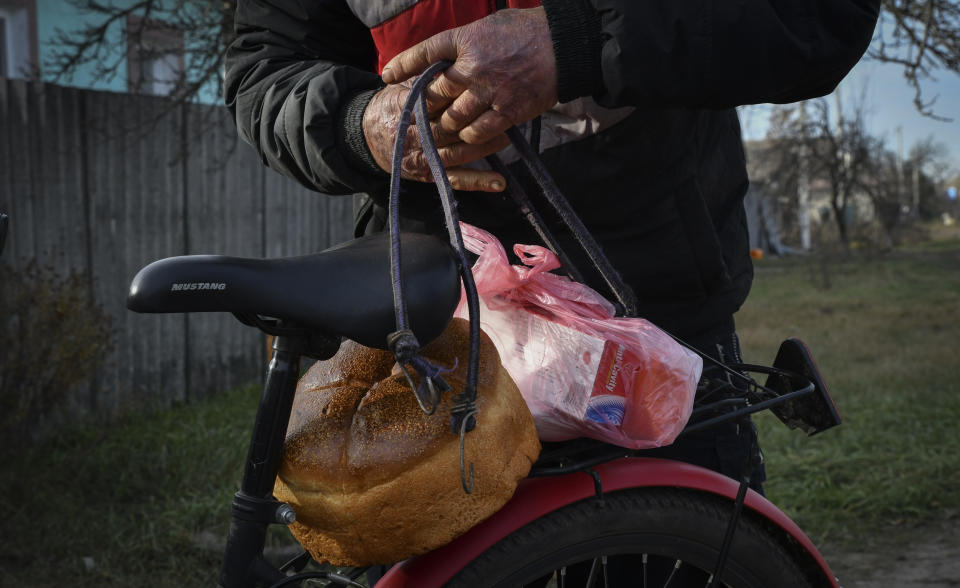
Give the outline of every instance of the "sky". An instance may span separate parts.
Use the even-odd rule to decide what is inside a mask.
[[[914,92],[903,77],[902,68],[893,65],[862,61],[845,81],[850,91],[859,92],[858,88],[865,87],[867,91],[868,124],[875,134],[881,135],[886,132],[891,147],[896,147],[896,127],[901,125],[905,152],[918,140],[931,136],[946,145],[954,168],[960,174],[960,75],[943,71],[937,81],[924,84],[924,101],[937,97],[932,109],[936,115],[952,119],[949,123],[920,115],[913,104]]]
[[[907,83],[900,67],[863,59],[837,87],[843,102],[855,102],[865,95],[866,107],[866,123],[872,134],[886,138],[888,149],[897,150],[897,126],[902,129],[904,157],[916,142],[930,136],[937,142],[945,144],[954,174],[960,174],[960,75],[942,71],[938,80],[924,84],[924,101],[939,96],[932,110],[939,116],[954,119],[950,122],[943,122],[919,115],[913,103],[914,91]],[[745,137],[749,139],[762,138],[765,132],[768,107],[758,106],[742,109],[741,114]]]

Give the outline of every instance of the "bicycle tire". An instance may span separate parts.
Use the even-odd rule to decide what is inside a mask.
[[[659,586],[707,586],[710,573],[715,567],[732,508],[732,501],[707,493],[678,488],[642,488],[610,493],[599,499],[595,497],[578,502],[544,516],[517,530],[488,549],[451,579],[447,586],[455,588],[546,586],[545,579],[554,574],[557,588],[583,587],[587,565],[598,572],[586,587]],[[814,587],[831,585],[819,568],[812,567],[773,525],[754,512],[743,511],[723,574],[723,585],[733,588]]]

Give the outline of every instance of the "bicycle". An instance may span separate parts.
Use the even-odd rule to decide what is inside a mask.
[[[588,440],[574,440],[547,448],[509,502],[501,510],[454,541],[430,553],[394,565],[377,584],[377,588],[448,586],[542,586],[552,577],[558,585],[605,586],[625,566],[640,586],[728,586],[737,588],[839,586],[816,547],[792,521],[764,497],[748,489],[749,476],[737,481],[690,464],[638,456],[637,452]],[[441,333],[459,302],[463,255],[433,236],[392,233],[365,237],[311,255],[270,260],[209,256],[183,256],[157,261],[141,270],[131,284],[127,307],[136,312],[232,312],[241,322],[275,336],[240,487],[232,500],[230,529],[219,582],[223,588],[283,587],[320,577],[331,585],[354,586],[362,570],[347,574],[330,571],[302,571],[311,558],[305,553],[276,569],[262,558],[268,525],[293,523],[297,513],[272,496],[302,357],[327,360],[338,351],[342,337],[382,349],[384,338],[398,326],[394,287],[403,282],[406,319],[417,326],[417,337],[428,341]],[[713,362],[704,370],[699,397],[712,400],[696,405],[684,435],[770,409],[786,424],[814,434],[839,424],[839,417],[807,348],[796,339],[786,340],[771,367]],[[405,253],[402,271],[397,263],[392,278],[381,267],[400,245]],[[767,374],[764,386],[744,373]],[[620,291],[617,299],[629,308],[631,295]],[[327,287],[333,281],[346,285],[346,291],[333,291]]]
[[[439,586],[457,576],[452,585],[477,586],[472,579],[492,577],[494,569],[505,574],[504,585],[521,585],[527,576],[541,577],[549,567],[593,557],[609,559],[630,549],[683,561],[705,570],[712,570],[725,544],[724,537],[732,517],[740,517],[723,581],[732,586],[836,586],[827,564],[799,528],[768,501],[729,478],[695,466],[660,459],[630,457],[634,452],[596,442],[576,441],[558,445],[545,452],[513,498],[501,511],[446,547],[394,567],[376,586]],[[390,242],[385,236],[365,237],[314,255],[274,260],[244,259],[219,256],[186,256],[157,261],[140,272],[133,282],[127,306],[138,312],[231,311],[242,321],[275,336],[273,357],[269,365],[239,492],[233,500],[230,531],[220,584],[226,588],[261,585],[278,586],[291,579],[267,565],[261,556],[268,524],[293,522],[296,513],[271,497],[302,356],[328,360],[340,346],[339,333],[362,342],[392,328],[392,301],[382,263]],[[697,406],[688,432],[773,407],[781,418],[814,434],[837,423],[836,413],[808,353],[797,340],[787,340],[772,368],[734,365],[727,369],[753,369],[771,374],[767,387],[782,393],[747,405],[731,396],[720,403],[740,406],[733,412],[704,419],[717,405]],[[438,332],[452,313],[460,294],[455,263],[447,245],[433,236],[404,235],[404,246],[411,254],[403,275],[409,287],[411,317],[428,331]],[[329,281],[333,267],[340,282],[357,285],[352,291],[305,296],[297,292],[324,292],[319,283]],[[795,578],[782,584],[750,569],[757,563],[777,562],[762,574],[782,579],[779,568],[789,569]],[[506,566],[498,557],[516,558],[518,553],[535,559]],[[558,529],[575,529],[579,534],[567,534],[564,545],[557,544]],[[283,315],[283,320],[264,320],[263,315]],[[750,400],[757,392],[746,391],[741,398]]]

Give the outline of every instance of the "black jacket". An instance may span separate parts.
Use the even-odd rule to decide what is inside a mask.
[[[829,93],[863,54],[872,37],[880,0],[545,0],[556,55],[561,106],[544,116],[543,156],[557,183],[640,300],[640,314],[681,337],[732,327],[732,316],[746,298],[752,277],[742,199],[748,184],[736,106],[764,102],[786,103]],[[440,1],[363,0],[239,0],[237,14],[238,38],[227,55],[226,98],[242,138],[258,150],[266,164],[327,195],[367,193],[375,207],[363,221],[376,230],[388,180],[373,164],[359,128],[364,105],[382,83],[373,69],[384,62],[382,39],[401,18],[416,18],[415,8]],[[461,218],[497,234],[508,249],[515,242],[538,242],[507,198],[499,195],[459,194]],[[426,231],[441,231],[436,197],[404,197],[402,211]],[[404,186],[412,193],[432,191],[432,185],[409,183]],[[495,6],[493,0],[475,0],[474,4]],[[587,280],[603,292],[596,278]]]

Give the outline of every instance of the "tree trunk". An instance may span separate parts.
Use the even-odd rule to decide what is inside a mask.
[[[839,239],[843,249],[844,254],[849,253],[850,247],[849,242],[848,229],[846,221],[845,208],[845,199],[842,198],[839,190],[835,186],[833,193],[831,205],[834,213],[835,220],[838,230]]]

